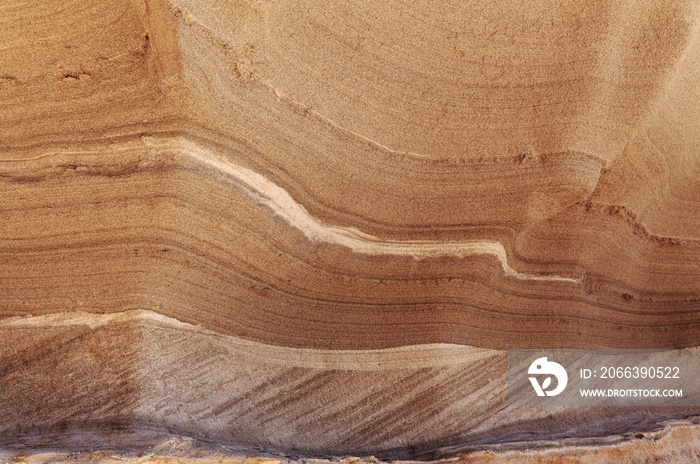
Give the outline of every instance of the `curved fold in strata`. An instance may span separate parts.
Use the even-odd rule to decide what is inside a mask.
[[[145,307],[225,333],[281,345],[353,349],[388,347],[405,344],[447,342],[496,348],[533,346],[533,333],[545,334],[548,346],[641,346],[655,347],[692,346],[696,343],[697,301],[692,297],[699,276],[697,242],[658,243],[623,221],[610,221],[611,235],[606,247],[606,266],[578,259],[575,242],[586,233],[600,233],[599,216],[576,206],[566,214],[582,213],[574,230],[561,221],[542,230],[533,227],[520,237],[532,244],[545,238],[547,247],[536,252],[547,260],[520,260],[518,248],[507,235],[492,234],[447,241],[422,241],[375,236],[356,229],[330,225],[312,216],[283,189],[257,172],[233,162],[230,152],[205,148],[185,139],[150,138],[91,152],[57,152],[33,159],[1,162],[5,221],[2,250],[8,264],[4,267],[2,313],[9,315],[51,313],[54,308],[106,312]],[[560,319],[559,325],[541,324],[539,308],[546,294],[549,316]],[[582,244],[592,253],[600,243],[592,237]],[[645,284],[651,278],[657,282],[653,291]],[[659,262],[664,264],[664,273],[657,277]],[[620,253],[610,252],[619,240]],[[555,245],[566,247],[554,255]]]
[[[593,209],[571,208],[567,214],[581,213],[576,230],[559,221],[543,230],[533,227],[519,238],[533,244],[546,238],[546,247],[537,252],[548,260],[524,260],[510,237],[496,234],[448,241],[420,241],[376,236],[356,229],[330,225],[312,216],[283,189],[257,172],[233,162],[228,152],[205,148],[185,139],[148,138],[92,152],[57,152],[30,160],[1,162],[5,221],[2,250],[8,264],[3,267],[3,315],[52,313],[57,306],[66,311],[112,312],[144,307],[225,333],[273,344],[303,347],[357,349],[444,342],[498,348],[542,346],[616,347],[660,347],[693,346],[697,341],[694,289],[698,284],[697,242],[658,243],[625,221],[610,221],[611,235],[605,252],[606,265],[577,259],[581,244],[592,254],[600,244],[592,237],[582,244],[576,241],[586,233],[601,233]],[[557,318],[558,325],[543,324],[540,307],[546,295],[549,318]],[[655,278],[653,291],[645,284]],[[620,253],[611,252],[619,241]]]

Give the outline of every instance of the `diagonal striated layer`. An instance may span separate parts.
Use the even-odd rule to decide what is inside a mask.
[[[111,315],[77,313],[6,319],[0,325],[0,336],[13,343],[3,346],[0,356],[5,367],[0,375],[3,387],[0,405],[14,420],[0,422],[0,433],[31,437],[59,429],[68,434],[81,434],[85,429],[127,431],[134,427],[177,433],[226,444],[295,453],[325,455],[376,453],[386,458],[404,458],[421,455],[449,455],[448,444],[460,448],[495,446],[506,437],[509,442],[536,442],[565,436],[569,442],[626,433],[632,420],[637,431],[648,431],[662,426],[666,421],[688,417],[700,410],[681,408],[528,408],[528,417],[506,407],[507,358],[506,352],[451,345],[422,345],[381,350],[349,351],[298,349],[272,346],[223,335],[147,311],[130,311]]]

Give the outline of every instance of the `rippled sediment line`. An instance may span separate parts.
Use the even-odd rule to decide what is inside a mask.
[[[556,275],[540,275],[519,272],[510,266],[505,249],[501,242],[494,240],[473,240],[449,242],[439,241],[411,241],[385,240],[353,228],[328,225],[315,218],[286,191],[257,172],[236,164],[230,160],[183,137],[171,138],[166,140],[153,137],[142,137],[142,141],[149,152],[149,156],[174,153],[186,160],[215,170],[235,180],[254,201],[267,207],[274,213],[302,232],[311,241],[338,245],[349,249],[353,252],[370,255],[409,256],[418,259],[453,256],[462,258],[471,255],[490,255],[498,260],[506,276],[522,280],[568,283],[579,283],[581,279]],[[53,151],[34,158],[21,160],[4,160],[5,171],[18,171],[17,176],[36,170],[22,169],[29,162],[39,163],[45,167],[51,165],[50,158],[57,157],[64,165],[69,161],[79,165],[75,158],[91,156],[92,169],[96,169],[95,158],[103,154],[95,151]],[[116,154],[139,149],[132,145],[118,149],[110,148],[109,153]],[[21,165],[8,169],[6,165],[15,163]]]
[[[406,241],[384,240],[353,228],[341,227],[324,224],[312,216],[282,188],[267,179],[263,175],[224,159],[198,145],[186,140],[181,140],[183,146],[178,151],[185,155],[231,176],[241,183],[254,199],[268,207],[276,214],[286,220],[289,224],[303,232],[309,240],[343,246],[357,253],[377,255],[411,256],[417,259],[446,256],[464,257],[477,254],[494,256],[499,261],[505,274],[521,280],[530,280],[579,283],[579,279],[554,275],[539,275],[522,273],[514,269],[509,265],[505,248],[499,241],[489,240],[472,240],[456,242],[426,241]]]

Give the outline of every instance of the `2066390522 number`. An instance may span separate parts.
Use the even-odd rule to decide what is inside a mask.
[[[671,367],[667,366],[663,367],[641,367],[637,366],[631,367],[620,367],[604,366],[600,368],[602,372],[600,378],[619,379],[635,379],[639,378],[646,379],[679,379],[679,367]]]

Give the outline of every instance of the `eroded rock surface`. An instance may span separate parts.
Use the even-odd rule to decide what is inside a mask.
[[[612,436],[657,430],[672,420],[695,420],[697,408],[513,410],[506,406],[506,350],[514,348],[680,348],[700,345],[700,7],[693,1],[552,2],[447,4],[436,2],[166,0],[8,2],[0,6],[0,435],[25,439],[54,431],[154,429],[235,445],[309,455],[377,454],[387,458],[411,458],[451,447]]]

